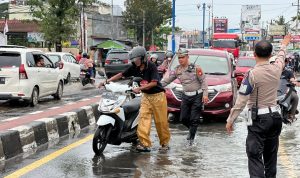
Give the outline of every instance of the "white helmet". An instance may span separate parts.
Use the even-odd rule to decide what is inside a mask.
[[[158,55],[156,54],[152,54],[150,58],[151,60],[153,58],[158,59]]]

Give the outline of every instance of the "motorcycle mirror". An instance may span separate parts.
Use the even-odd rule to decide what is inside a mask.
[[[135,82],[141,82],[143,79],[140,77],[134,77],[133,80]]]
[[[98,74],[103,77],[105,76],[105,73],[102,71],[98,71]]]

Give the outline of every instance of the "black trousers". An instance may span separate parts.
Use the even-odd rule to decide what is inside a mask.
[[[277,113],[271,113],[263,115],[259,115],[257,119],[254,121],[252,126],[248,126],[248,134],[246,142],[246,150],[248,158],[248,165],[249,173],[251,178],[275,178],[277,171],[277,157],[279,142],[279,136],[281,132],[282,126],[282,122],[280,114],[276,112]]]
[[[189,127],[189,140],[194,140],[198,125],[200,124],[200,120],[202,108],[202,99],[203,93],[201,93],[194,96],[187,96],[183,94],[181,106],[181,110],[180,119],[184,126],[185,125],[188,129]]]

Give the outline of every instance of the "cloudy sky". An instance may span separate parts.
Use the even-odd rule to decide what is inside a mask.
[[[289,21],[291,17],[296,15],[297,7],[292,5],[292,3],[296,4],[298,0],[225,0],[214,0],[214,17],[221,17],[226,16],[229,20],[229,28],[234,28],[239,27],[241,10],[241,5],[261,5],[262,9],[262,19],[261,21],[265,24],[270,21],[270,20],[282,15],[286,17]],[[186,30],[190,30],[202,28],[202,23],[203,15],[202,17],[203,12],[198,10],[197,5],[204,3],[211,4],[213,0],[176,0],[176,25]],[[119,5],[124,9],[124,0],[113,0],[113,4]],[[111,0],[101,0],[107,3],[111,3]],[[206,25],[208,20],[208,11],[206,17]]]

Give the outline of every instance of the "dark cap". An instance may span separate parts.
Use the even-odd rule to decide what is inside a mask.
[[[178,57],[183,57],[187,56],[189,51],[185,49],[179,49],[177,52]]]

